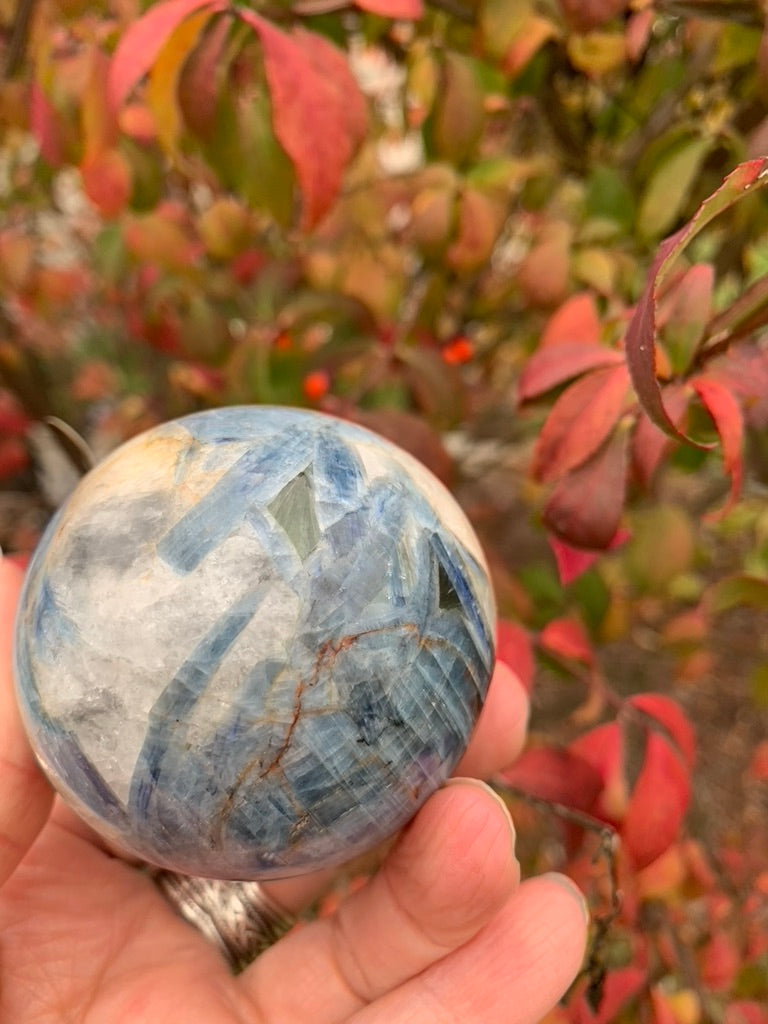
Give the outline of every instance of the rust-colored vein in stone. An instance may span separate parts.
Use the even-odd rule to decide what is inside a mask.
[[[252,759],[243,766],[228,794],[212,830],[217,836],[221,835],[234,808],[236,795],[251,774],[258,769],[257,779],[264,779],[281,767],[281,762],[290,745],[292,737],[302,712],[303,695],[306,686],[312,687],[316,684],[325,663],[332,664],[341,652],[348,649],[364,637],[393,630],[393,626],[383,626],[342,637],[336,642],[328,640],[318,650],[309,683],[299,678],[296,684],[292,716],[280,747],[271,761],[265,768],[257,757]],[[410,632],[418,632],[417,626],[411,622],[396,627]],[[424,638],[420,636],[420,643],[424,644]]]

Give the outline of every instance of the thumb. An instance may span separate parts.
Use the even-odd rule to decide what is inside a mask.
[[[53,798],[52,790],[38,768],[24,732],[15,698],[12,674],[11,657],[14,617],[23,578],[21,570],[6,559],[0,557],[0,886],[5,882],[25,854],[47,819]]]
[[[429,798],[410,825],[402,832],[381,869],[363,888],[344,900],[335,914],[295,930],[257,959],[239,979],[269,1021],[305,1020],[306,1006],[312,1006],[314,1024],[338,1022],[425,970],[477,935],[507,903],[519,882],[519,867],[513,851],[514,831],[507,810],[490,790],[476,780],[454,780]]]

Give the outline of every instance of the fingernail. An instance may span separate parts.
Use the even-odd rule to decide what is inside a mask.
[[[508,806],[499,794],[492,789],[489,785],[478,779],[470,777],[451,777],[444,784],[445,788],[456,785],[467,786],[481,790],[488,795],[493,798],[502,810],[508,825],[512,841],[512,848],[514,853],[516,841],[516,830]]]
[[[573,880],[563,874],[555,872],[550,872],[540,876],[557,884],[571,895],[580,905],[586,923],[589,924],[591,920],[591,915],[587,901],[583,893]]]

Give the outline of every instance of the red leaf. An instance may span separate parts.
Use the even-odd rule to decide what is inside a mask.
[[[540,633],[538,641],[540,646],[549,653],[565,659],[581,662],[589,666],[595,665],[595,654],[590,640],[586,630],[579,620],[569,617],[564,617],[550,621]]]
[[[743,472],[742,453],[744,426],[740,404],[730,390],[718,381],[710,377],[698,377],[691,382],[714,422],[722,443],[724,468],[732,480],[729,497],[719,516],[725,515],[730,509],[738,498],[741,490]]]
[[[388,409],[363,410],[355,409],[345,416],[387,438],[410,453],[428,468],[446,485],[450,484],[454,471],[453,461],[446,449],[438,431],[425,420],[413,413],[392,408]]]
[[[589,569],[600,556],[598,552],[581,550],[573,547],[553,536],[548,536],[547,539],[556,561],[560,581],[563,586],[567,586]]]
[[[589,811],[603,787],[601,775],[594,766],[570,750],[545,747],[533,747],[524,752],[511,767],[498,776],[499,780],[536,798],[556,802],[578,810]]]
[[[614,824],[621,821],[626,811],[628,796],[624,768],[624,747],[622,731],[616,721],[597,726],[580,736],[569,747],[570,751],[586,761],[599,773],[602,781],[602,790],[591,810],[603,820]]]
[[[756,1001],[750,1000],[736,1000],[728,1004],[725,1010],[725,1024],[768,1024],[768,1008]]]
[[[619,527],[626,491],[627,454],[627,432],[619,427],[606,444],[587,462],[560,480],[551,494],[542,514],[543,521],[547,528],[571,545],[582,548],[602,550],[609,546]]]
[[[726,931],[719,929],[714,933],[702,952],[701,957],[701,981],[709,989],[720,992],[725,992],[729,990],[742,963],[742,958],[739,950],[734,940]]]
[[[303,199],[303,224],[305,228],[315,226],[335,200],[341,184],[343,173],[364,132],[366,120],[364,101],[343,54],[319,35],[300,30],[289,36],[249,9],[238,8],[238,16],[255,30],[261,40],[266,75],[271,95],[275,134],[294,165]]]
[[[550,535],[547,539],[556,561],[560,581],[563,586],[567,586],[590,568],[600,558],[600,552],[588,551],[572,547],[556,537]],[[631,535],[627,530],[619,529],[606,550],[613,550],[625,543]]]
[[[422,17],[424,12],[421,0],[354,0],[356,6],[361,9],[387,18],[407,20],[418,20]]]
[[[187,127],[202,140],[209,140],[216,126],[218,99],[219,75],[231,26],[231,18],[224,16],[215,21],[186,60],[180,73],[177,90],[178,103]]]
[[[141,145],[148,145],[155,141],[157,134],[155,123],[151,112],[145,104],[138,102],[125,104],[118,115],[118,124],[121,132]]]
[[[768,157],[741,163],[725,180],[718,190],[702,203],[693,217],[683,228],[662,242],[648,276],[645,288],[630,322],[626,336],[627,361],[635,390],[643,408],[654,423],[670,436],[700,448],[710,447],[694,441],[679,431],[665,408],[655,369],[656,307],[659,294],[665,279],[689,241],[719,214],[755,188],[763,185],[768,177]]]
[[[22,440],[16,437],[0,438],[0,480],[13,477],[25,469],[29,461],[27,449]]]
[[[98,50],[92,50],[88,64],[88,73],[81,104],[82,130],[84,147],[83,164],[107,150],[115,147],[118,136],[118,123],[114,112],[107,100],[107,87],[110,62],[106,54]]]
[[[627,20],[625,32],[625,41],[627,56],[630,61],[634,63],[639,61],[644,54],[650,41],[655,23],[655,12],[650,8],[645,8],[629,16]]]
[[[520,377],[518,388],[519,401],[523,402],[542,394],[569,379],[590,370],[601,367],[614,366],[624,362],[624,356],[617,351],[598,345],[582,342],[557,342],[538,349],[527,363]]]
[[[628,0],[560,0],[560,5],[570,26],[579,33],[586,33],[600,26],[623,12],[628,5]]]
[[[646,973],[638,967],[628,966],[612,970],[606,976],[602,999],[597,1012],[593,1014],[587,1004],[586,1000],[583,996],[574,1007],[573,1024],[611,1024],[620,1018],[622,1009],[637,996],[646,982]]]
[[[727,386],[732,393],[739,398],[747,422],[758,431],[768,429],[768,350],[748,343],[731,347],[725,357],[709,367],[707,376]]]
[[[633,470],[642,486],[648,488],[666,452],[674,446],[674,442],[651,421],[645,413],[640,411],[632,438],[632,462]],[[671,419],[679,427],[685,416],[689,401],[688,395],[683,387],[671,385],[664,389],[664,405]]]
[[[600,341],[600,322],[594,296],[587,292],[582,292],[567,299],[548,319],[539,343],[539,349],[555,344],[579,344],[597,346]]]
[[[747,770],[749,775],[753,780],[764,782],[768,781],[768,740],[764,740],[757,744],[754,750]]]
[[[530,634],[526,629],[517,623],[506,619],[500,619],[497,624],[496,645],[497,658],[509,666],[515,673],[529,694],[532,688],[534,672],[534,658]]]
[[[107,149],[98,152],[84,161],[80,168],[84,192],[105,219],[115,218],[126,206],[130,198],[132,190],[132,176],[130,166],[120,152],[115,149]]]
[[[318,76],[326,81],[328,88],[332,90],[336,113],[341,119],[345,127],[350,145],[350,155],[364,140],[368,127],[368,113],[365,101],[343,53],[322,36],[299,28],[295,30],[294,37],[302,48],[305,56],[311,63]]]
[[[30,88],[30,127],[32,134],[37,142],[42,156],[51,166],[58,167],[64,160],[63,144],[60,127],[56,111],[38,82],[33,81]]]
[[[166,0],[155,5],[129,27],[119,41],[111,62],[107,91],[109,104],[114,108],[119,107],[127,98],[132,89],[149,70],[171,34],[188,16],[203,7],[210,7],[213,11],[223,10],[227,5],[217,0]]]
[[[532,472],[535,478],[544,482],[556,480],[570,470],[582,464],[599,449],[616,425],[623,408],[629,385],[626,367],[622,365],[596,370],[575,382],[557,399],[538,437],[532,460]]]
[[[662,854],[679,836],[680,829],[690,798],[690,779],[688,770],[681,757],[664,736],[649,730],[642,767],[631,795],[621,829],[623,842],[636,867],[641,868],[649,864]]]
[[[667,994],[661,991],[659,987],[655,986],[650,991],[651,1004],[653,1011],[653,1024],[678,1024],[678,1020],[668,1000],[669,998]]]
[[[31,421],[14,395],[6,389],[0,388],[0,437],[16,436],[24,434],[31,424]]]
[[[644,693],[632,696],[626,700],[628,704],[637,708],[657,721],[665,728],[677,747],[689,769],[693,767],[696,755],[696,742],[694,730],[688,718],[678,703],[670,698],[657,694]]]

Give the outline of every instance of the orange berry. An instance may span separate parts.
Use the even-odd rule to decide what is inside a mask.
[[[470,339],[464,336],[459,336],[444,347],[442,351],[442,356],[445,362],[451,365],[460,365],[468,362],[474,357],[474,344]]]
[[[290,351],[293,346],[293,340],[290,334],[286,331],[282,331],[274,338],[273,346],[276,351],[285,352]]]
[[[316,370],[309,373],[304,377],[303,384],[303,391],[306,398],[311,401],[318,401],[326,395],[330,387],[330,377],[327,371],[323,370]]]

